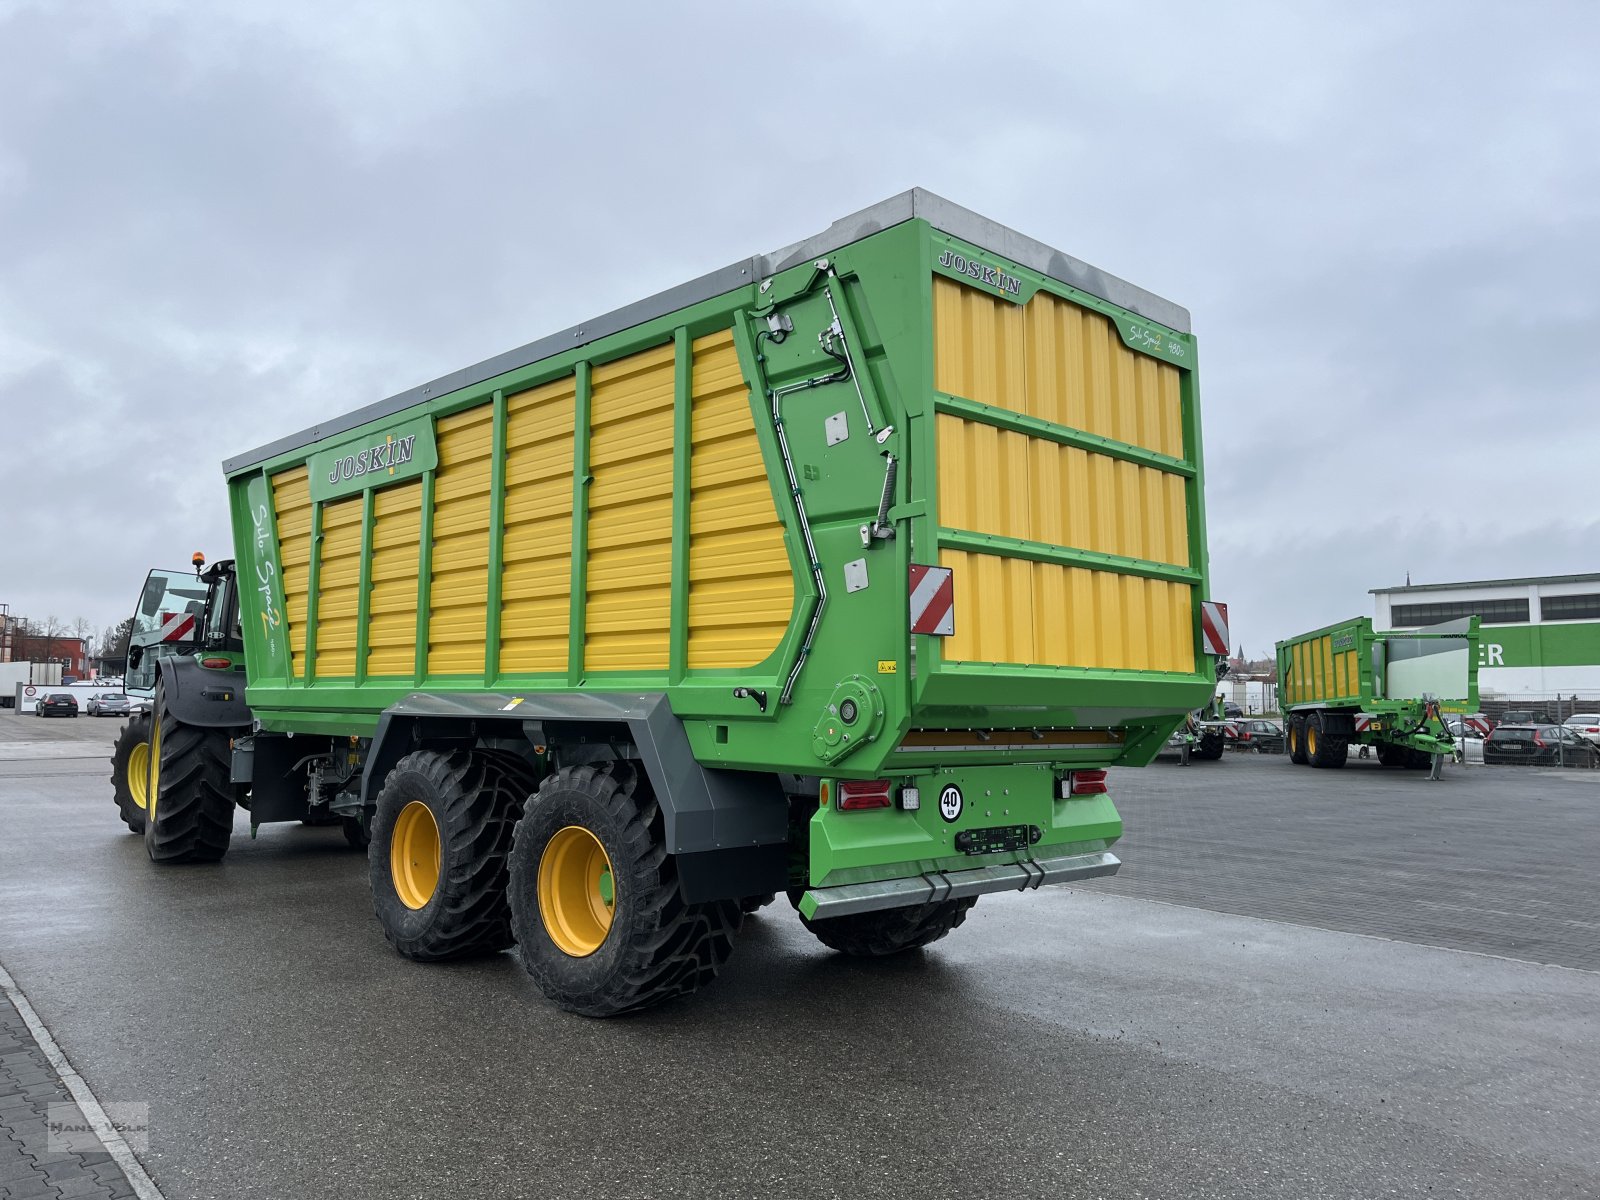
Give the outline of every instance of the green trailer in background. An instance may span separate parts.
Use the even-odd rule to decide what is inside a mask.
[[[1323,768],[1344,766],[1351,743],[1375,747],[1379,761],[1386,766],[1431,769],[1435,779],[1455,743],[1445,723],[1445,715],[1474,713],[1478,707],[1478,621],[1476,617],[1415,631],[1375,632],[1369,619],[1360,616],[1276,644],[1280,699],[1285,715],[1288,754],[1292,763]]]
[[[785,892],[820,941],[847,954],[878,955],[925,945],[959,925],[978,896],[1114,873],[1121,820],[1107,792],[1106,767],[1145,765],[1185,714],[1210,698],[1220,639],[1209,614],[1196,348],[1184,309],[920,190],[838,221],[826,231],[246,453],[226,463],[234,557],[200,572],[153,571],[135,614],[138,645],[176,638],[180,653],[140,655],[155,687],[148,747],[120,746],[120,762],[148,764],[148,778],[118,783],[124,816],[160,863],[217,859],[226,852],[236,805],[267,821],[342,821],[353,844],[365,842],[378,921],[399,953],[425,961],[519,948],[522,963],[556,1004],[591,1016],[627,1012],[701,987],[727,959],[742,914]]]

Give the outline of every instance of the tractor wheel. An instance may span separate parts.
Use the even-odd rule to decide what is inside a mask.
[[[418,961],[440,961],[499,952],[513,943],[506,893],[506,859],[514,826],[532,786],[533,774],[525,762],[512,756],[483,753],[417,751],[401,759],[387,775],[370,822],[369,876],[376,914],[388,940],[402,956]]]
[[[974,897],[917,906],[873,911],[858,914],[813,920],[802,917],[802,923],[826,946],[845,955],[860,957],[880,957],[930,945],[961,925],[976,901]]]
[[[634,762],[564,767],[544,780],[517,827],[510,868],[512,915],[523,965],[549,999],[567,1011],[593,1017],[618,1016],[693,992],[711,981],[729,957],[742,919],[740,901],[731,899],[690,904],[683,897],[674,859],[663,851],[664,821],[642,768]]]
[[[1403,747],[1396,746],[1390,743],[1379,743],[1377,747],[1377,758],[1382,767],[1406,767],[1408,751]]]
[[[1305,751],[1308,762],[1313,768],[1341,768],[1347,764],[1348,739],[1329,733],[1323,712],[1316,712],[1306,721],[1305,736]]]
[[[752,914],[774,902],[776,898],[776,893],[768,893],[743,898],[740,902],[741,911],[747,915]]]
[[[147,852],[153,861],[162,863],[215,862],[226,854],[231,836],[235,803],[230,767],[230,740],[227,730],[197,727],[183,723],[165,709],[163,685],[157,684],[148,752],[147,818],[143,830]]]
[[[1193,757],[1198,760],[1209,761],[1217,761],[1222,759],[1224,755],[1225,743],[1223,734],[1219,732],[1203,734],[1193,751]]]
[[[1286,724],[1286,741],[1290,761],[1297,765],[1306,765],[1308,761],[1306,749],[1306,725],[1304,717],[1297,716],[1289,718]]]
[[[149,744],[151,733],[151,722],[148,715],[142,714],[131,718],[118,735],[111,759],[112,772],[110,777],[119,814],[132,833],[142,833],[146,824],[147,794],[149,775]]]
[[[1407,769],[1418,770],[1431,770],[1431,756],[1426,752],[1413,748],[1404,748],[1405,759],[1404,764]]]

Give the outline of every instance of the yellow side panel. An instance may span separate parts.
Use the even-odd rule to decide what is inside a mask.
[[[1023,308],[1026,373],[1022,412],[1061,425],[1099,435],[1179,458],[1184,458],[1180,391],[1181,373],[1172,365],[1128,349],[1109,318],[1041,291]],[[1017,305],[964,288],[960,289],[991,304],[1016,310]],[[1004,407],[1018,409],[1015,398]]]
[[[1187,511],[1183,477],[947,414],[937,416],[939,519],[942,526],[1184,566],[1189,565]]]
[[[1047,293],[1038,293],[1023,307],[940,276],[934,279],[936,388],[947,394],[1011,410],[1183,459],[1181,372],[1172,365],[1128,349],[1109,318]]]
[[[439,463],[435,478],[427,668],[429,674],[483,674],[485,664],[486,602],[488,575],[493,405],[486,403],[436,421],[436,437]]]
[[[500,670],[506,673],[566,672],[568,665],[570,615],[575,407],[575,380],[569,377],[508,397],[507,408]]]
[[[670,644],[672,473],[674,425],[674,350],[670,344],[594,368],[592,373],[590,469],[585,649],[585,670],[666,671]]]
[[[1026,390],[1026,357],[1024,345],[1025,309],[937,275],[933,280],[936,359],[936,389],[948,394],[1022,412],[1018,402]]]
[[[738,361],[731,332],[719,332],[693,342],[689,583],[687,665],[690,669],[750,667],[763,661],[775,650],[790,620],[794,597],[792,572],[751,412],[749,390]]]
[[[1192,586],[1053,564],[945,549],[940,552],[940,564],[953,570],[955,597],[955,634],[942,640],[945,660],[1177,672],[1194,671]]]
[[[936,386],[942,392],[1183,458],[1181,375],[1177,368],[1127,349],[1109,319],[1043,292],[1021,307],[942,277],[934,278]],[[937,417],[939,524],[944,527],[1187,567],[1190,559],[1186,480],[1181,476],[948,414]],[[943,643],[945,659],[1190,673],[1194,670],[1193,587],[1114,573],[949,550],[940,559],[956,571],[956,634]]]
[[[415,668],[417,586],[420,558],[421,499],[422,480],[375,490],[370,575],[367,674],[371,676],[413,675]]]
[[[355,676],[360,579],[363,497],[358,494],[323,506],[321,552],[318,559],[318,601],[315,640],[317,679]]]
[[[273,475],[271,483],[279,545],[279,561],[284,592],[286,629],[291,658],[291,676],[304,679],[304,664],[307,606],[309,591],[312,512],[306,467],[300,467]]]

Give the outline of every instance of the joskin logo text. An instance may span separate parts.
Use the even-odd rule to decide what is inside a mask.
[[[1021,281],[996,267],[969,259],[946,248],[937,260],[939,265],[950,270],[991,286],[1003,292],[1014,295],[1019,294],[1021,289]]]
[[[412,420],[397,428],[347,441],[313,455],[310,463],[312,499],[321,501],[414,478],[437,466],[437,453],[430,421]]]
[[[415,434],[377,444],[354,455],[347,455],[333,463],[326,482],[333,484],[365,475],[370,471],[390,470],[410,462],[413,457]]]

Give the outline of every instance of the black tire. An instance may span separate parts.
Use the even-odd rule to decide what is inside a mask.
[[[1407,769],[1418,770],[1431,770],[1431,755],[1415,748],[1404,748],[1405,758],[1404,764]]]
[[[1192,752],[1194,758],[1205,761],[1217,761],[1223,758],[1225,746],[1224,736],[1220,733],[1207,733],[1202,735]]]
[[[1306,757],[1311,767],[1322,769],[1336,769],[1346,766],[1348,751],[1348,739],[1328,732],[1329,723],[1324,713],[1319,711],[1312,713],[1306,724]]]
[[[365,853],[370,845],[371,838],[367,825],[358,817],[343,817],[341,821],[342,831],[346,841],[350,848]]]
[[[121,818],[133,834],[143,833],[146,821],[146,812],[142,799],[148,780],[148,748],[151,724],[148,715],[139,715],[132,718],[120,731],[110,760],[112,769],[110,779],[113,787],[114,799]],[[137,767],[141,778],[130,781],[130,764],[137,756],[139,760]],[[135,749],[143,746],[143,753],[136,755]]]
[[[776,898],[776,893],[768,893],[760,895],[752,896],[743,898],[740,902],[741,911],[747,915],[752,914],[774,902]]]
[[[1286,723],[1286,743],[1290,761],[1297,765],[1306,765],[1308,761],[1305,745],[1305,718],[1300,716],[1289,717]]]
[[[231,753],[228,731],[187,725],[165,709],[162,685],[158,683],[154,708],[160,726],[152,726],[151,756],[159,758],[153,816],[147,819],[143,830],[148,856],[157,863],[215,862],[225,856],[230,842],[234,813],[234,792],[231,780]]]
[[[926,946],[942,938],[963,923],[977,899],[973,897],[917,906],[874,911],[852,915],[812,920],[802,917],[802,922],[823,944],[840,953],[856,957],[882,957]]]
[[[401,759],[387,775],[370,821],[369,876],[376,914],[388,940],[402,956],[418,961],[442,961],[498,953],[513,944],[508,903],[506,862],[513,828],[534,781],[532,768],[516,756],[487,753],[417,751]],[[427,901],[415,909],[402,900],[395,876],[394,836],[402,811],[416,801],[431,813],[438,840],[438,875]]]
[[[646,777],[636,763],[616,762],[597,766],[564,767],[544,779],[517,827],[510,865],[511,906],[522,964],[550,1001],[569,1012],[592,1017],[607,1017],[637,1011],[695,991],[712,981],[729,957],[742,919],[740,901],[730,899],[691,904],[683,898],[675,859],[664,851],[664,822]],[[541,866],[554,837],[573,827],[583,830],[603,851],[610,868],[612,897],[607,903],[608,922],[594,949],[586,954],[569,953],[554,941],[541,905]]]
[[[1380,742],[1377,746],[1376,752],[1379,763],[1384,767],[1404,767],[1406,759],[1406,748]]]

